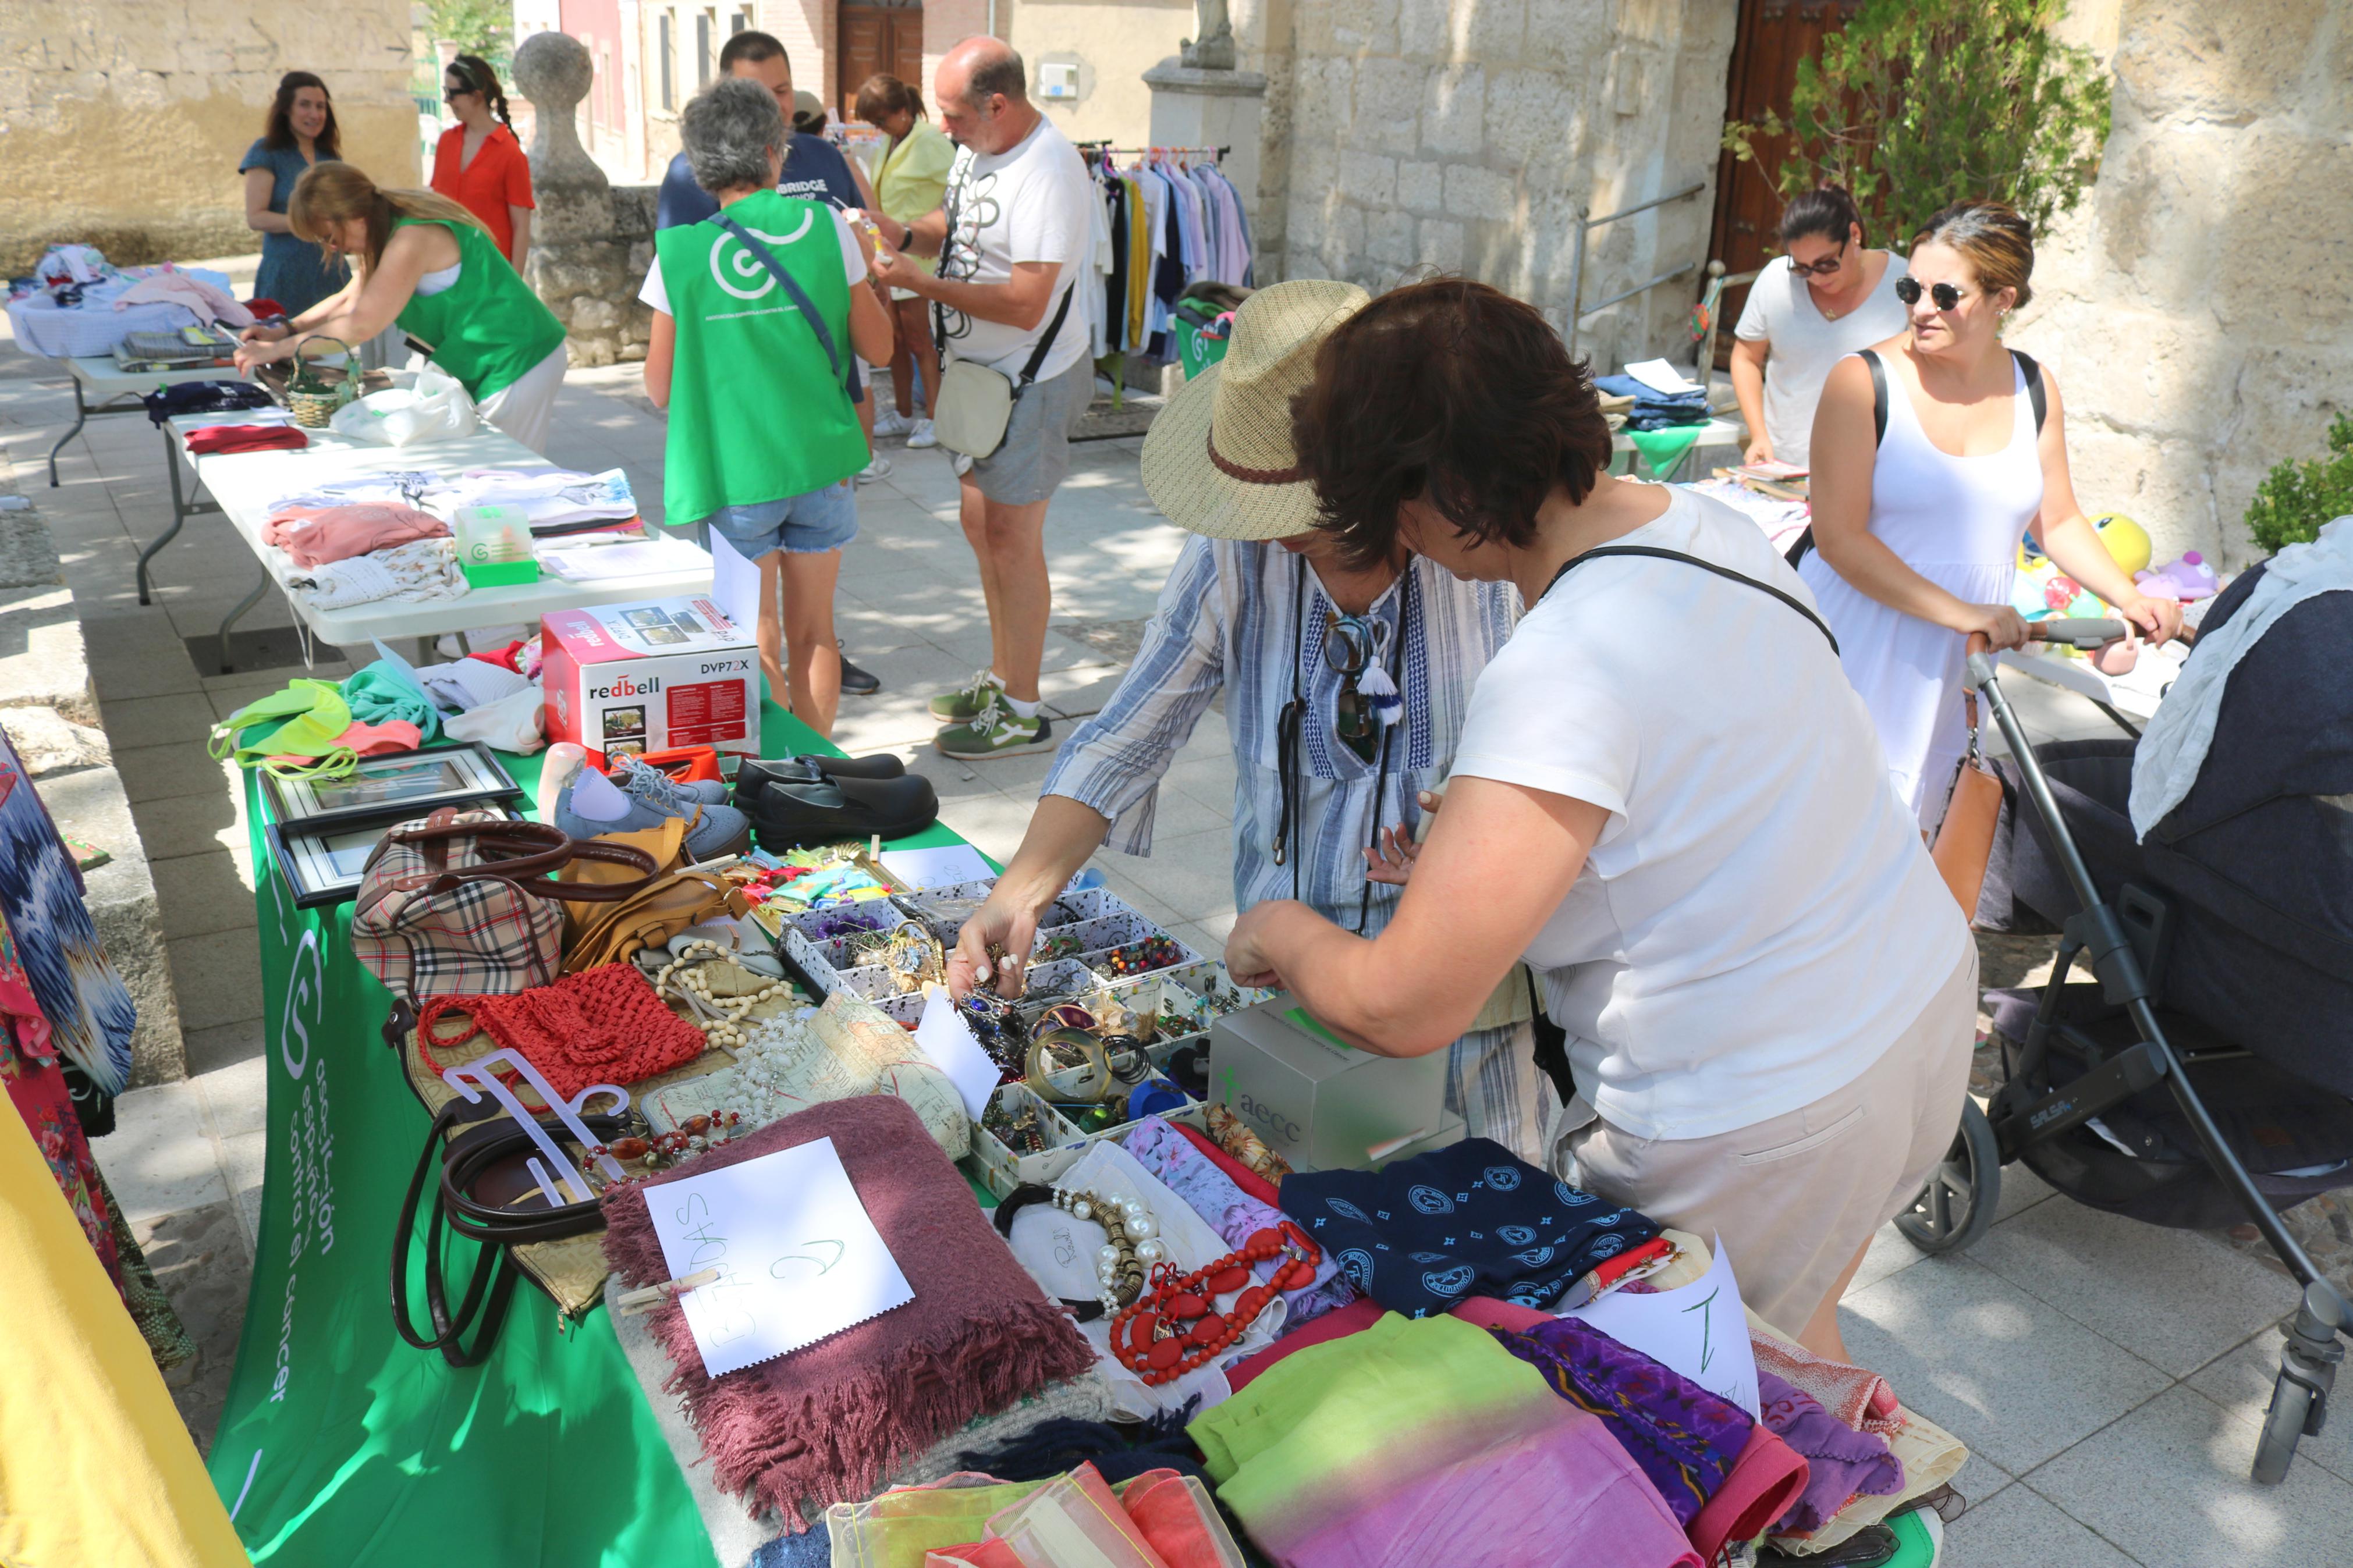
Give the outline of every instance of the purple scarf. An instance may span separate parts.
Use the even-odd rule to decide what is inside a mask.
[[[1532,1364],[1554,1392],[1600,1418],[1652,1483],[1680,1524],[1687,1527],[1722,1485],[1748,1443],[1755,1424],[1744,1410],[1577,1319],[1553,1319],[1525,1331],[1490,1330],[1510,1353]]]
[[[1776,1524],[1771,1533],[1810,1532],[1818,1530],[1857,1495],[1886,1496],[1902,1490],[1905,1470],[1882,1436],[1852,1429],[1830,1415],[1816,1399],[1775,1374],[1760,1370],[1758,1374],[1764,1425],[1809,1462],[1809,1481],[1799,1499]]]
[[[1242,1192],[1214,1163],[1160,1117],[1148,1117],[1138,1122],[1124,1142],[1124,1148],[1152,1174],[1171,1189],[1229,1245],[1240,1248],[1255,1231],[1280,1226],[1286,1215]],[[1293,1328],[1355,1300],[1356,1292],[1327,1249],[1310,1285],[1282,1295],[1289,1306],[1287,1325]]]

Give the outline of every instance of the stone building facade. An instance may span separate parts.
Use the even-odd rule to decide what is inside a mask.
[[[417,119],[408,87],[412,54],[408,0],[353,0],[326,7],[288,0],[257,0],[232,9],[189,5],[184,0],[7,0],[0,17],[0,269],[12,276],[30,268],[47,245],[66,239],[93,243],[118,264],[250,252],[259,239],[246,226],[238,160],[260,132],[280,74],[297,68],[319,73],[333,96],[345,156],[387,184],[419,184]]]

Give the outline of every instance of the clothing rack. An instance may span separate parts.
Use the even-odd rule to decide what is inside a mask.
[[[1081,153],[1091,153],[1104,156],[1127,156],[1132,157],[1166,154],[1199,156],[1206,155],[1220,160],[1231,153],[1231,145],[1191,147],[1165,146],[1129,148],[1116,148],[1104,142],[1075,143]]]

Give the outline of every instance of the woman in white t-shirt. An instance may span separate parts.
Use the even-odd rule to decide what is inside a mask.
[[[1476,685],[1445,803],[1426,846],[1377,869],[1409,883],[1392,924],[1373,941],[1352,936],[1298,903],[1263,902],[1242,914],[1225,954],[1238,981],[1285,985],[1337,1034],[1379,1055],[1423,1055],[1454,1039],[1518,957],[1535,968],[1546,1015],[1564,1031],[1579,1100],[1562,1147],[1584,1185],[1666,1224],[1722,1239],[1754,1310],[1822,1353],[1843,1357],[1834,1307],[1873,1233],[1907,1203],[1950,1145],[1966,1086],[1976,1005],[1975,945],[1887,780],[1873,731],[1800,582],[1753,524],[1720,502],[1609,477],[1609,437],[1589,379],[1536,310],[1482,285],[1445,279],[1393,291],[1340,327],[1319,353],[1314,385],[1293,405],[1294,443],[1343,558],[1377,554],[1398,539],[1462,579],[1515,583],[1530,608]]]
[[[1785,254],[1767,263],[1751,287],[1736,327],[1729,374],[1750,438],[1745,460],[1809,466],[1810,430],[1826,376],[1837,360],[1903,331],[1906,314],[1894,287],[1906,273],[1906,260],[1890,251],[1866,248],[1859,213],[1845,190],[1824,186],[1793,197],[1784,209],[1778,230]]]

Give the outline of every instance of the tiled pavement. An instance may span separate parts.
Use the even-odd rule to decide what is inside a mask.
[[[1974,1454],[1957,1483],[1971,1501],[1945,1561],[1985,1567],[2344,1563],[2353,1552],[2353,1422],[2307,1443],[2284,1487],[2260,1489],[2245,1479],[2292,1291],[2280,1274],[2203,1235],[2158,1230],[2082,1208],[2015,1167],[2006,1173],[2000,1223],[1965,1258],[1925,1260],[1889,1230],[1844,1303],[1849,1342],[1914,1405],[1968,1441]],[[295,672],[282,669],[220,677],[199,673],[179,639],[206,633],[253,579],[250,560],[222,519],[195,519],[156,561],[157,605],[141,609],[131,589],[132,559],[167,502],[159,438],[137,417],[95,421],[61,456],[62,488],[51,491],[37,464],[63,427],[69,394],[44,364],[0,352],[0,448],[50,524],[83,614],[102,711],[155,873],[188,1040],[191,1079],[125,1097],[121,1131],[98,1147],[110,1178],[209,1350],[181,1393],[192,1423],[208,1432],[236,1331],[262,1165],[259,995],[249,860],[232,775],[203,755],[204,728]],[[944,455],[892,450],[895,473],[860,491],[861,536],[845,556],[839,616],[849,651],[885,682],[881,696],[845,701],[838,739],[850,751],[898,750],[938,785],[947,823],[1000,859],[1016,847],[1048,761],[1040,756],[965,767],[931,753],[925,700],[986,660],[986,624]],[[1044,690],[1058,714],[1090,712],[1112,688],[1182,537],[1156,520],[1138,484],[1133,439],[1086,445],[1050,515],[1047,543],[1058,593]],[[1103,857],[1112,885],[1198,950],[1217,951],[1235,918],[1229,874],[1232,775],[1222,724],[1211,716],[1169,775],[1153,858]],[[584,468],[626,466],[642,497],[659,496],[663,427],[627,367],[572,374],[560,407],[551,458]],[[2038,738],[2101,732],[2105,722],[2076,700],[2029,681],[2010,684]],[[275,598],[251,612],[247,626],[291,624]]]

